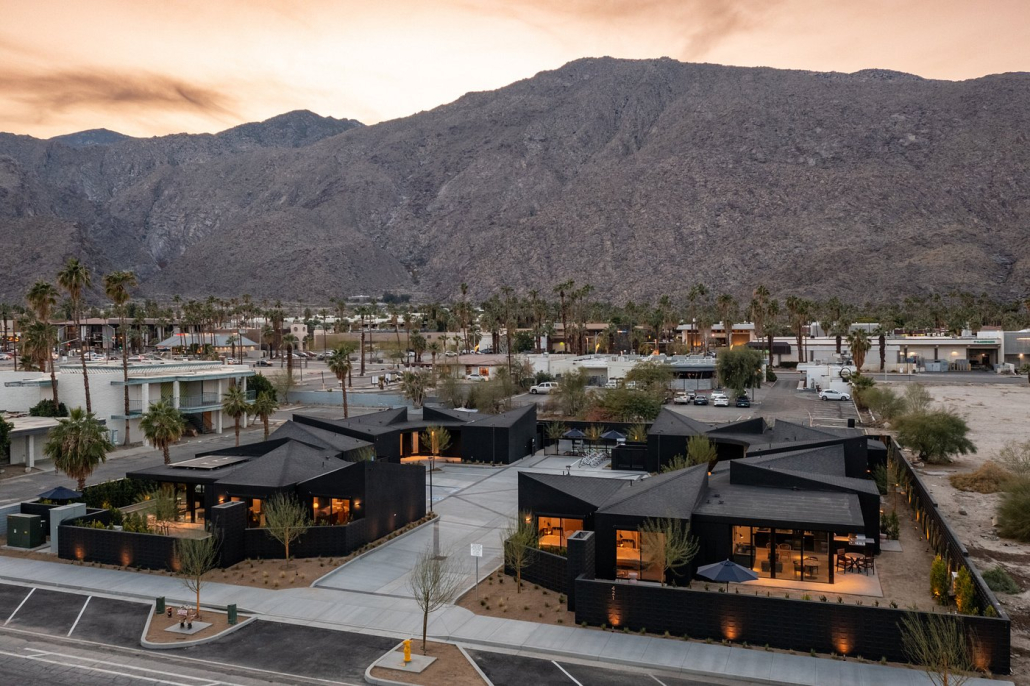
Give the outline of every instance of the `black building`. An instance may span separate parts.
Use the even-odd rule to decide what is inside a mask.
[[[775,452],[719,461],[709,472],[706,464],[635,480],[526,473],[519,474],[519,508],[534,517],[543,549],[564,550],[568,537],[578,530],[593,531],[596,578],[661,581],[664,573],[640,528],[647,520],[674,519],[688,526],[701,545],[689,569],[680,569],[667,580],[688,580],[697,566],[729,559],[753,570],[760,577],[834,583],[836,570],[845,569],[854,556],[879,553],[879,493],[866,472],[868,461],[866,436],[839,435],[835,444],[829,435],[816,436],[803,427],[785,424],[779,431],[725,432],[719,434],[727,454],[745,447],[745,435],[776,439],[757,446],[777,448]],[[794,449],[778,449],[791,442]],[[665,434],[658,441],[670,440]]]

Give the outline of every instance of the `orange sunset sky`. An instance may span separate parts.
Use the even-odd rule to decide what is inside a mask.
[[[850,72],[867,68],[887,68],[939,79],[969,79],[993,73],[1030,70],[1030,0],[875,0],[840,2],[829,0],[773,0],[746,2],[711,0],[337,0],[203,0],[132,1],[128,0],[0,0],[0,130],[46,137],[100,126],[136,136],[215,131],[297,109],[372,123],[412,114],[453,100],[469,91],[494,89],[581,57],[668,58],[735,65]]]

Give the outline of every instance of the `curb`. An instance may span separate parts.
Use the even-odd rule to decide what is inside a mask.
[[[479,666],[466,651],[463,646],[459,644],[455,644],[458,649],[461,653],[468,661],[473,668],[479,675],[487,686],[494,686],[493,682],[489,679]]]
[[[149,631],[152,621],[156,617],[155,608],[155,604],[151,602],[151,612],[142,633],[140,643],[144,648],[152,650],[167,650],[194,646],[212,642],[238,630],[243,627],[258,619],[256,616],[251,616],[244,620],[216,634],[199,639],[170,643],[162,643],[149,641],[146,637]]]
[[[409,683],[405,682],[400,682],[372,676],[371,671],[377,665],[378,661],[387,654],[391,653],[403,646],[403,640],[399,644],[367,667],[364,673],[364,682],[378,686],[413,686]]]

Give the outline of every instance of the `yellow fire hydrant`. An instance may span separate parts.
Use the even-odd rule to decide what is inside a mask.
[[[404,651],[404,664],[406,665],[411,662],[411,639],[407,639],[403,641]]]

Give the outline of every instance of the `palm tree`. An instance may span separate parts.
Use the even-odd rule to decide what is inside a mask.
[[[274,397],[267,392],[262,392],[257,395],[255,400],[250,406],[249,413],[261,419],[264,429],[264,440],[268,441],[269,433],[269,420],[271,416],[279,407],[278,403]]]
[[[299,339],[293,333],[283,336],[283,344],[286,349],[287,355],[286,365],[287,369],[287,373],[292,379],[293,371],[293,350],[299,342]]]
[[[343,343],[334,348],[331,354],[327,359],[327,365],[329,370],[337,377],[341,384],[344,418],[349,417],[346,382],[347,376],[351,371],[352,365],[350,359],[350,355],[353,351],[353,344]]]
[[[732,347],[732,339],[733,321],[736,317],[738,306],[737,301],[730,294],[720,294],[716,300],[716,306],[720,314],[726,339],[726,347]]]
[[[186,427],[186,422],[181,412],[167,399],[163,399],[151,405],[147,412],[142,415],[140,422],[140,429],[143,433],[146,440],[157,448],[162,450],[165,465],[170,464],[169,447],[181,439]]]
[[[427,343],[426,350],[431,354],[431,360],[432,370],[435,376],[435,371],[437,356],[444,350],[439,340],[433,339]]]
[[[858,372],[860,373],[864,364],[866,354],[871,346],[867,333],[863,330],[859,329],[854,331],[847,336],[848,345]]]
[[[568,327],[568,304],[566,298],[568,293],[574,289],[575,282],[570,279],[555,286],[553,292],[559,297],[559,313],[563,328],[564,348],[563,352],[569,352],[570,333]]]
[[[129,290],[137,285],[136,275],[131,271],[117,271],[105,275],[103,279],[105,295],[114,303],[119,319],[119,331],[122,335],[123,396],[124,400],[125,426],[125,432],[124,445],[130,445],[130,424],[128,418],[130,413],[128,377],[128,334],[125,323],[126,317],[126,305],[130,298]]]
[[[98,465],[106,461],[106,453],[114,448],[108,437],[107,428],[91,413],[86,412],[81,408],[73,408],[68,418],[60,419],[58,425],[51,429],[44,447],[44,454],[54,461],[55,467],[77,481],[77,485],[80,492],[85,488],[86,479],[94,472]]]
[[[93,285],[93,278],[90,274],[90,269],[74,258],[69,258],[63,269],[58,274],[58,285],[62,287],[68,295],[71,305],[72,319],[75,323],[75,334],[78,338],[78,355],[79,361],[82,365],[82,387],[85,392],[85,411],[93,413],[93,402],[90,397],[90,375],[85,365],[85,342],[82,338],[82,291]]]
[[[59,406],[58,390],[53,357],[52,348],[56,341],[55,331],[50,325],[50,317],[57,302],[58,292],[53,285],[44,281],[36,281],[25,296],[30,307],[35,313],[37,319],[46,326],[39,332],[45,334],[38,344],[47,346],[46,355],[44,364],[40,367],[41,371],[46,371],[46,363],[49,363],[53,399],[55,407]]]
[[[250,413],[250,405],[247,400],[245,391],[238,385],[234,381],[230,386],[223,399],[222,406],[222,411],[234,420],[235,440],[235,445],[239,447],[240,425],[240,419]]]

